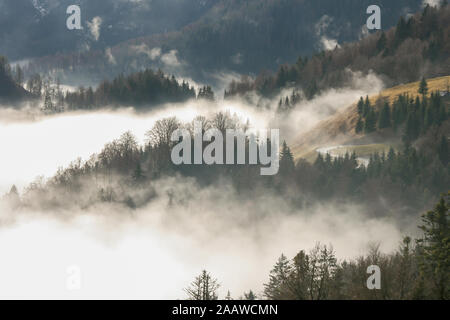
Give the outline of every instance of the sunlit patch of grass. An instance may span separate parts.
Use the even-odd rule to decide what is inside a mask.
[[[378,95],[370,97],[371,102],[375,102],[380,96],[388,99],[391,104],[396,100],[398,96],[403,94],[407,94],[413,98],[420,95],[418,92],[420,81],[415,82],[397,86],[384,90]],[[444,76],[436,78],[427,79],[428,89],[428,97],[432,92],[439,91],[446,91],[450,85],[450,76]]]

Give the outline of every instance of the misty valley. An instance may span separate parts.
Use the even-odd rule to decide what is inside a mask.
[[[366,4],[359,1],[239,1],[223,0],[197,1],[78,1],[76,22],[84,28],[66,28],[68,1],[26,1],[21,5],[0,1],[0,299],[87,299],[288,300],[446,300],[450,298],[450,233],[448,209],[450,205],[450,8],[447,1],[398,0],[394,3],[382,0],[368,30]],[[177,302],[172,314],[207,317],[208,309]],[[276,305],[252,303],[245,307],[223,305],[227,313],[275,310]],[[8,17],[20,13],[30,22],[24,25]],[[34,48],[26,44],[32,36]]]

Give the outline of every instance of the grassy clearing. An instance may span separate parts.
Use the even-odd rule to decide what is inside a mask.
[[[419,95],[418,92],[420,81],[406,84],[393,87],[382,91],[379,95],[370,97],[371,102],[375,102],[380,96],[388,99],[390,103],[394,102],[398,96],[406,93],[412,97],[415,97]],[[433,92],[438,90],[441,91],[446,91],[450,85],[450,76],[440,77],[431,79],[427,79],[428,88],[429,96]]]
[[[397,151],[401,144],[396,145],[391,143],[384,143],[360,145],[351,145],[353,141],[360,140],[365,135],[356,135],[354,131],[358,116],[356,106],[357,100],[353,105],[349,106],[346,110],[332,116],[328,119],[320,123],[314,128],[303,136],[301,142],[292,145],[292,151],[296,159],[302,158],[312,163],[317,157],[317,148],[342,144],[350,146],[341,147],[333,149],[332,153],[336,155],[343,155],[347,152],[351,153],[355,151],[357,157],[365,158],[376,152],[381,153],[384,151],[386,154],[391,146]],[[420,81],[397,86],[384,90],[378,94],[369,97],[373,106],[375,106],[378,99],[386,99],[392,104],[396,100],[399,95],[406,94],[413,98],[419,95],[418,92]],[[436,91],[446,91],[450,85],[450,76],[427,79],[429,93]],[[379,141],[394,141],[399,140],[399,133],[394,133],[384,132],[384,139]],[[338,141],[334,138],[340,135],[347,135],[348,139]],[[325,139],[314,139],[319,136],[323,136]],[[341,128],[345,128],[344,132]]]

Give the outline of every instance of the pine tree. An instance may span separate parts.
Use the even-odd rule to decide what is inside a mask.
[[[218,283],[217,279],[213,278],[206,270],[203,270],[201,274],[191,283],[190,287],[186,288],[185,290],[190,300],[218,300],[217,291],[220,286]]]
[[[20,206],[21,202],[19,193],[16,186],[14,184],[11,188],[9,193],[7,194],[6,194],[5,198],[8,202],[9,204],[12,208],[16,208]],[[1,197],[0,199],[1,201]]]
[[[416,241],[420,249],[421,269],[427,277],[433,279],[435,289],[436,297],[440,299],[450,299],[450,237],[449,212],[449,204],[448,200],[450,193],[446,197],[442,196],[438,204],[436,205],[434,210],[428,212],[422,216],[423,225],[419,226],[423,233],[423,238]]]
[[[270,273],[269,282],[268,284],[264,284],[264,294],[268,299],[273,300],[279,300],[284,298],[286,293],[286,287],[287,283],[291,270],[291,264],[289,260],[282,254],[273,268]]]
[[[364,102],[363,97],[360,97],[360,100],[358,101],[357,108],[358,113],[360,116],[363,115],[364,107]]]
[[[283,176],[290,176],[293,172],[295,168],[294,159],[293,155],[286,143],[287,142],[283,141],[282,148],[280,155],[280,174]]]
[[[418,136],[420,131],[419,125],[417,120],[417,116],[415,112],[413,111],[409,112],[407,117],[406,122],[405,130],[403,136],[403,141],[407,143],[409,143],[417,139]]]
[[[250,300],[252,301],[257,299],[255,294],[254,294],[252,290],[251,289],[248,293],[244,293],[244,300]]]
[[[53,91],[48,83],[47,82],[44,86],[44,104],[42,108],[43,111],[47,113],[54,113],[55,111],[55,107],[52,99]]]
[[[367,117],[367,114],[368,116],[370,109],[371,111],[371,106],[370,101],[368,96],[367,95],[364,103],[363,112],[363,117]]]
[[[419,86],[418,93],[422,95],[422,96],[426,96],[428,92],[428,87],[426,79],[423,76]]]
[[[379,53],[385,50],[386,49],[387,39],[384,31],[382,31],[380,37],[377,42],[376,46],[377,48],[377,52]]]
[[[446,137],[447,136],[442,136],[441,139],[440,143],[438,147],[438,152],[439,158],[444,166],[448,166],[446,165],[448,164],[450,159],[448,158],[450,157],[449,152],[448,141]]]
[[[134,171],[132,177],[134,181],[138,182],[142,181],[145,177],[143,173],[143,171],[141,167],[141,164],[138,162]]]
[[[364,123],[361,117],[359,117],[355,128],[355,132],[357,133],[361,133],[363,131],[364,127]]]
[[[227,294],[225,298],[225,300],[229,300],[227,301],[233,300],[231,296],[231,294],[229,290],[228,290]]]
[[[378,123],[378,128],[381,129],[387,128],[391,126],[391,117],[390,108],[388,103],[385,103],[379,114]]]
[[[199,93],[197,97],[197,99],[204,99],[213,101],[214,99],[214,93],[211,87],[209,86],[205,86],[202,88],[200,88]]]
[[[20,86],[22,86],[24,80],[24,76],[22,68],[19,66],[21,65],[17,65],[15,69],[15,74],[14,79],[16,83]]]
[[[376,130],[376,116],[375,112],[372,107],[369,111],[365,120],[364,131],[366,133],[370,133]]]

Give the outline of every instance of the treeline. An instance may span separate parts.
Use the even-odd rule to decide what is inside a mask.
[[[82,87],[76,92],[67,92],[64,98],[64,104],[69,109],[90,109],[104,106],[131,105],[129,106],[143,107],[147,105],[153,105],[171,102],[182,102],[192,98],[196,98],[196,93],[194,88],[190,86],[188,82],[179,83],[174,76],[167,76],[160,69],[156,72],[149,69],[127,76],[121,75],[113,80],[102,82],[95,91],[90,87],[86,89]]]
[[[146,54],[133,51],[133,46],[144,44],[151,49],[157,47],[167,50],[177,50],[180,60],[187,61],[183,69],[197,81],[208,81],[207,76],[218,70],[228,70],[240,73],[255,74],[265,69],[274,70],[283,62],[293,63],[299,55],[309,55],[322,48],[321,37],[324,36],[335,39],[340,43],[357,40],[361,34],[361,27],[367,19],[366,8],[373,3],[369,0],[348,0],[344,1],[326,0],[307,1],[297,0],[248,0],[244,1],[228,0],[202,1],[200,6],[196,1],[189,5],[189,11],[201,6],[200,13],[194,20],[190,14],[190,23],[163,34],[153,34],[145,28],[148,19],[141,23],[135,19],[131,19],[145,32],[145,36],[132,36],[134,39],[114,45],[111,50],[117,63],[111,63],[105,54],[105,48],[69,54],[57,54],[40,58],[31,62],[26,74],[39,73],[43,74],[53,70],[63,70],[68,77],[87,76],[94,80],[111,79],[121,73],[135,72],[142,66],[152,68],[158,66],[164,69],[164,63],[150,59]],[[383,26],[387,28],[395,25],[400,15],[406,14],[405,10],[415,12],[421,8],[422,0],[378,0],[377,4],[383,8],[382,16]],[[106,29],[101,32],[106,42],[112,35]],[[149,12],[143,11],[146,15],[157,12],[153,9]],[[187,5],[179,2],[177,7]],[[163,19],[158,25],[168,22]],[[163,17],[168,12],[162,12]]]
[[[203,187],[214,185],[218,180],[227,179],[239,195],[262,196],[269,194],[274,194],[283,198],[295,208],[305,208],[316,201],[363,202],[367,207],[367,212],[372,216],[389,215],[399,218],[414,214],[430,205],[436,194],[447,191],[450,184],[449,148],[447,136],[449,128],[448,119],[439,127],[434,126],[413,146],[406,144],[399,152],[392,149],[386,154],[372,154],[367,166],[359,165],[355,153],[333,158],[328,154],[324,156],[319,154],[313,164],[301,159],[296,162],[286,142],[281,145],[279,171],[276,176],[261,176],[261,165],[173,165],[170,154],[175,142],[170,141],[171,134],[175,130],[182,127],[192,131],[192,123],[182,124],[174,117],[157,121],[152,129],[148,131],[145,145],[140,147],[132,134],[126,133],[119,139],[107,144],[102,151],[83,164],[81,161],[74,162],[70,167],[61,170],[49,181],[38,181],[25,191],[24,206],[32,202],[25,200],[38,193],[39,202],[59,206],[73,205],[87,207],[99,201],[121,203],[131,208],[136,208],[144,205],[154,197],[154,191],[150,185],[162,177],[173,176],[192,177]],[[250,125],[226,113],[219,113],[209,119],[201,117],[195,120],[202,121],[204,130],[211,128],[222,130],[226,128],[240,128],[245,132]],[[56,197],[52,196],[55,192],[60,196]],[[91,191],[86,196],[86,189]],[[143,188],[144,192],[136,192]]]
[[[409,237],[405,237],[401,246],[395,253],[387,254],[380,253],[377,246],[373,246],[367,255],[348,261],[338,262],[332,247],[318,245],[308,253],[302,250],[291,260],[282,255],[278,260],[270,274],[269,282],[265,284],[264,297],[273,300],[293,299],[298,300],[353,299],[381,299],[385,300],[416,299],[450,299],[450,221],[449,216],[450,194],[442,197],[436,207],[422,216],[422,222],[419,227],[423,232],[422,236],[414,241]],[[369,290],[367,285],[368,273],[368,266],[379,266],[380,272],[380,288]]]
[[[271,96],[277,94],[281,88],[288,86],[294,86],[303,91],[306,99],[310,99],[323,90],[333,87],[340,87],[348,85],[353,76],[352,72],[360,71],[364,74],[374,71],[376,74],[384,76],[389,85],[412,82],[424,75],[429,78],[450,74],[449,64],[450,48],[449,36],[450,32],[450,6],[444,2],[440,8],[426,6],[422,12],[408,18],[400,18],[397,26],[387,31],[382,31],[368,36],[358,42],[345,44],[330,51],[323,51],[310,57],[299,57],[296,63],[292,65],[282,65],[275,74],[264,72],[260,73],[255,79],[244,77],[239,81],[233,81],[225,92],[225,97],[241,95],[253,90],[265,96]]]
[[[24,79],[23,72],[20,66],[11,67],[6,57],[0,55],[0,100],[3,100],[7,102],[16,101],[27,98],[31,98],[31,95],[22,87]]]
[[[182,102],[195,98],[199,99],[214,100],[215,98],[213,90],[210,86],[201,87],[198,92],[184,80],[180,84],[174,76],[167,76],[159,69],[156,73],[147,68],[147,70],[126,76],[122,75],[111,81],[104,81],[99,85],[97,89],[80,87],[74,92],[67,91],[63,92],[60,85],[59,78],[53,80],[48,78],[44,79],[38,74],[32,75],[27,82],[27,89],[36,96],[44,98],[42,110],[48,113],[54,113],[61,112],[65,110],[94,109],[109,106],[132,106],[138,109],[142,109],[164,103],[173,103]]]
[[[423,78],[419,91],[423,97],[421,98],[417,95],[415,99],[406,94],[399,95],[392,105],[387,101],[380,102],[381,106],[372,106],[368,96],[364,100],[362,96],[357,104],[358,120],[355,129],[356,133],[369,133],[387,128],[391,128],[396,132],[403,127],[403,133],[402,137],[404,142],[410,143],[426,133],[428,129],[434,126],[440,126],[448,117],[447,104],[444,100],[448,101],[450,94],[449,92],[432,92],[429,98],[427,96],[428,88],[425,80]]]
[[[338,261],[332,246],[326,246],[318,244],[308,252],[302,250],[291,260],[282,254],[270,272],[268,282],[264,284],[264,291],[260,296],[256,296],[251,290],[239,298],[246,300],[266,299],[271,300],[431,300],[450,300],[450,219],[449,215],[450,193],[442,196],[434,209],[422,215],[422,221],[419,227],[422,231],[422,235],[414,240],[405,236],[402,243],[396,252],[385,254],[381,253],[377,244],[371,245],[369,252],[365,255],[349,260]],[[206,271],[203,271],[192,283],[189,287],[185,289],[188,299],[195,300],[218,300],[219,281]],[[379,272],[379,278],[368,279],[373,272]],[[225,299],[232,299],[229,290]],[[375,265],[374,269],[368,268]]]

